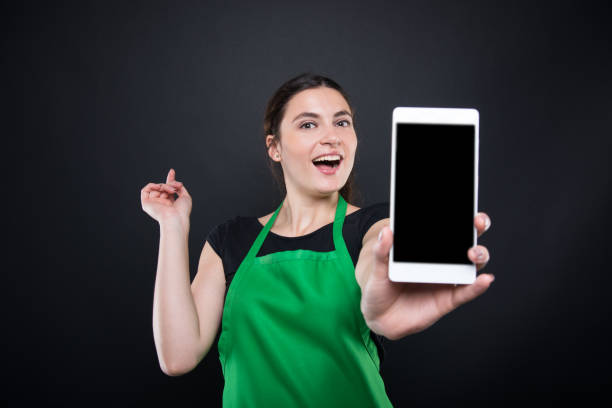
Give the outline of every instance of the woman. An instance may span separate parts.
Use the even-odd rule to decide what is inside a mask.
[[[283,84],[268,103],[264,124],[268,157],[281,170],[284,199],[275,211],[262,217],[237,217],[217,226],[208,236],[203,248],[196,276],[190,285],[187,241],[192,203],[190,195],[171,169],[164,184],[149,183],[141,192],[142,207],[160,224],[160,248],[154,298],[153,322],[155,342],[162,371],[169,375],[181,375],[193,369],[207,354],[221,326],[218,348],[225,381],[223,406],[299,407],[391,407],[379,372],[381,345],[373,333],[394,340],[425,329],[451,310],[483,293],[494,279],[492,275],[481,273],[473,284],[464,286],[397,283],[388,279],[388,255],[394,238],[389,226],[388,207],[382,203],[362,209],[352,205],[352,173],[357,143],[353,122],[354,111],[341,87],[331,79],[304,73]],[[489,259],[486,247],[476,246],[468,251],[469,258],[481,269]],[[480,236],[491,222],[486,214],[479,213],[474,222]]]

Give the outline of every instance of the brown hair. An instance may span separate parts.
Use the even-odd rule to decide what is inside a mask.
[[[287,104],[292,97],[303,90],[320,87],[326,87],[334,89],[340,93],[344,98],[349,106],[353,117],[353,124],[355,121],[355,111],[346,92],[332,79],[311,73],[304,73],[289,80],[280,86],[267,103],[264,116],[264,137],[271,135],[275,136],[272,143],[277,143],[280,139],[279,127],[285,112]],[[355,171],[354,166],[344,186],[340,189],[340,193],[347,202],[351,203],[361,197],[355,186]],[[273,160],[266,154],[269,167],[279,187],[282,196],[286,195],[286,190],[281,164]],[[266,145],[266,153],[268,149]]]

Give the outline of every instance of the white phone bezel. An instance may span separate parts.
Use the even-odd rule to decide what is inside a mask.
[[[474,158],[474,203],[473,218],[477,214],[478,184],[478,158],[479,136],[479,112],[475,109],[447,108],[401,107],[397,107],[393,110],[392,119],[391,186],[390,191],[390,228],[394,231],[395,207],[395,178],[396,156],[396,128],[398,123],[441,124],[461,124],[474,125],[475,129]],[[398,282],[438,283],[455,284],[472,284],[476,278],[476,266],[464,264],[401,262],[393,262],[393,245],[390,250],[388,276],[391,281]],[[477,230],[473,226],[473,246],[477,241]]]

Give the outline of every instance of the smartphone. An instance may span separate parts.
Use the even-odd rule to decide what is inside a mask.
[[[476,278],[476,267],[468,257],[468,250],[476,244],[477,235],[474,220],[477,210],[478,174],[479,112],[475,109],[406,107],[395,107],[392,117],[392,146],[390,204],[390,226],[395,237],[389,256],[389,279],[396,282],[471,284]]]

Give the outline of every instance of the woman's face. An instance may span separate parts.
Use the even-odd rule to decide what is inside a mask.
[[[353,126],[352,113],[346,100],[338,91],[327,87],[319,87],[301,91],[290,99],[279,127],[280,135],[280,143],[276,148],[272,147],[269,152],[273,160],[280,161],[283,169],[287,189],[296,188],[320,196],[338,191],[344,186],[352,170],[357,143],[357,138]],[[320,162],[314,160],[325,156],[329,161]],[[280,158],[275,158],[275,153],[279,154]]]

